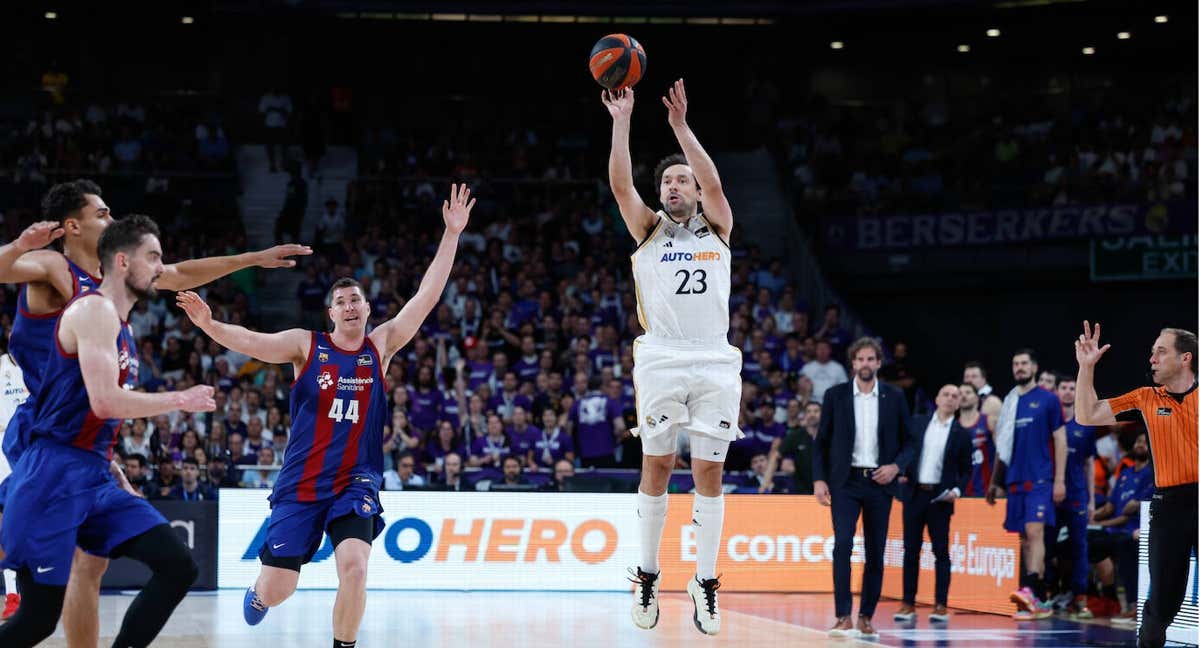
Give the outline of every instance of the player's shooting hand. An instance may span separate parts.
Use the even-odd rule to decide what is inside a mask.
[[[206,385],[198,385],[178,393],[178,409],[188,412],[206,412],[215,410],[215,402],[213,396],[213,387]]]
[[[452,184],[449,200],[444,201],[442,210],[444,220],[447,230],[455,234],[461,233],[467,224],[470,212],[476,202],[474,198],[470,198],[470,190],[466,184],[458,185]]]
[[[253,253],[254,265],[265,268],[279,268],[283,267],[290,268],[296,266],[297,261],[288,257],[312,255],[313,251],[311,247],[297,244],[283,244]]]
[[[1094,330],[1086,319],[1083,324],[1084,331],[1075,342],[1075,347],[1077,362],[1082,367],[1093,367],[1111,345],[1099,346],[1100,324],[1096,323]]]
[[[23,252],[27,252],[43,248],[56,239],[64,235],[65,231],[60,225],[58,221],[39,221],[26,228],[14,243],[15,247]]]
[[[632,88],[627,88],[614,91],[606,90],[602,91],[601,99],[604,104],[613,118],[624,117],[629,118],[631,115],[634,103],[634,92]]]
[[[212,313],[210,308],[206,303],[199,295],[192,291],[181,291],[176,294],[176,303],[178,307],[182,309],[193,323],[203,330],[207,326],[212,322]]]
[[[668,108],[668,121],[672,128],[678,128],[686,126],[687,98],[683,80],[678,78],[668,92],[668,96],[662,98],[662,102]]]

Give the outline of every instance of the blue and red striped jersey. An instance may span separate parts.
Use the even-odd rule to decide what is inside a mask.
[[[20,405],[10,420],[3,439],[3,452],[12,461],[22,453],[30,440],[34,410],[49,358],[53,353],[56,328],[63,309],[40,315],[30,313],[27,300],[26,285],[22,285],[18,297],[18,309],[13,323],[9,344],[11,354],[21,370],[29,395],[25,402]],[[71,299],[98,289],[101,280],[83,269],[69,259],[66,259],[74,288]]]
[[[32,438],[45,437],[62,444],[93,452],[107,460],[111,460],[113,445],[117,442],[120,419],[104,419],[95,415],[91,408],[77,354],[67,354],[58,341],[58,325],[52,335],[57,353],[52,353],[47,361],[41,390],[37,397],[35,420],[31,432]],[[117,348],[119,372],[118,382],[123,388],[132,390],[137,383],[139,365],[132,329],[126,322],[122,322],[119,335],[114,342]],[[98,289],[78,295],[73,301],[100,294]]]
[[[985,496],[991,480],[996,451],[993,436],[988,427],[986,415],[981,414],[973,426],[966,428],[972,439],[972,473],[967,485],[965,496],[981,497]]]
[[[26,385],[30,392],[31,400],[36,396],[41,385],[47,362],[55,345],[54,332],[63,309],[40,315],[31,314],[28,307],[26,286],[22,284],[18,298],[18,311],[13,322],[11,336],[9,341],[11,353],[21,368]],[[71,273],[74,290],[71,299],[91,291],[97,290],[101,280],[91,275],[69,259],[66,259]]]
[[[292,429],[282,466],[271,496],[271,502],[289,501],[310,502],[332,498],[341,492],[353,479],[370,480],[377,488],[382,480],[382,431],[388,419],[386,392],[381,355],[368,337],[357,351],[342,349],[333,344],[330,334],[312,332],[307,362],[291,387],[291,409]]]

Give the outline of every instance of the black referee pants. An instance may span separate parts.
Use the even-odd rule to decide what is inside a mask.
[[[1154,495],[1150,505],[1149,573],[1150,577],[1149,594],[1143,609],[1143,617],[1138,644],[1140,648],[1155,648],[1164,646],[1166,628],[1174,619],[1184,599],[1189,572],[1189,559],[1197,548],[1199,487],[1194,483],[1159,489]]]

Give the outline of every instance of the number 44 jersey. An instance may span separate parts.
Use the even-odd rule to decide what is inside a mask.
[[[647,334],[657,337],[684,340],[723,340],[728,336],[729,318],[728,306],[731,286],[731,251],[703,215],[698,214],[685,224],[675,223],[660,210],[658,223],[631,256],[639,320]]]
[[[334,345],[329,334],[313,332],[306,364],[293,384],[291,392],[291,434],[282,466],[271,496],[272,504],[286,501],[311,502],[329,499],[342,492],[353,481],[371,481],[377,489],[382,479],[382,431],[387,418],[387,400],[381,355],[368,337],[357,351],[342,349]]]

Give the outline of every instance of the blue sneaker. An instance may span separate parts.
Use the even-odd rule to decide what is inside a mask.
[[[252,586],[247,589],[244,599],[244,618],[247,624],[253,626],[261,622],[267,613],[269,609],[257,596]]]

